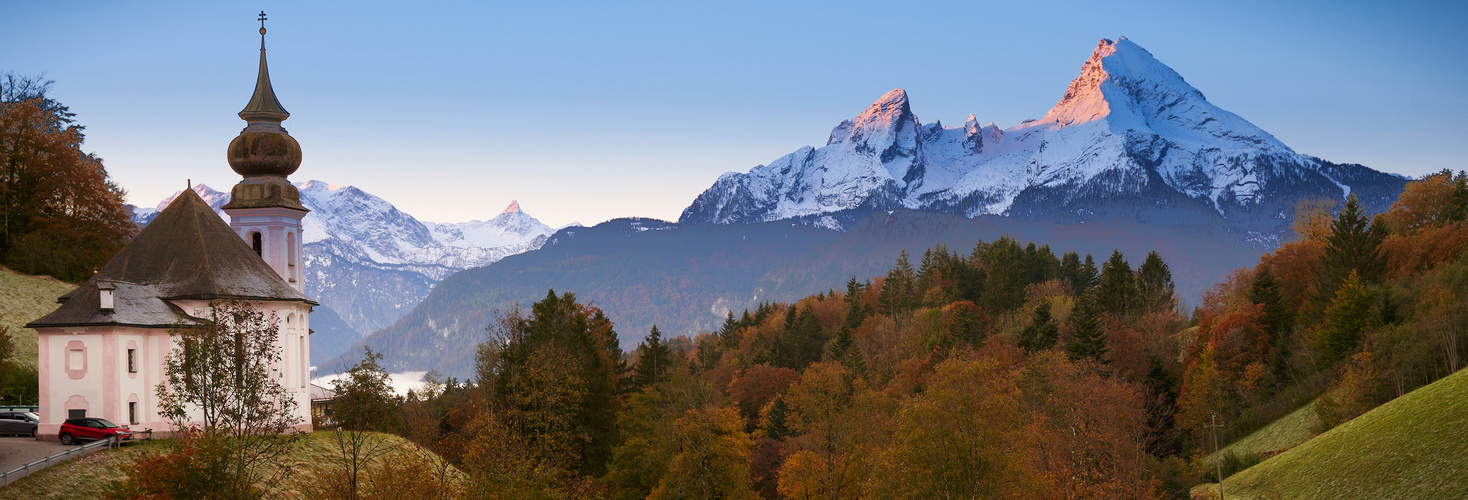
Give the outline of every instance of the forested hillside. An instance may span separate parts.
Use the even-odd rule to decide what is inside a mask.
[[[1103,259],[1116,249],[1139,258],[1154,250],[1170,264],[1181,300],[1196,305],[1205,290],[1237,268],[1257,261],[1263,250],[1235,243],[1225,231],[1204,226],[1161,226],[1121,221],[1064,225],[993,216],[971,218],[937,213],[902,210],[874,215],[841,232],[784,222],[741,225],[677,225],[649,219],[616,219],[593,227],[561,229],[540,249],[450,276],[401,321],[368,337],[363,343],[386,355],[384,362],[392,371],[434,370],[463,379],[473,372],[472,346],[484,340],[484,329],[496,310],[530,306],[550,289],[574,291],[580,301],[601,307],[616,324],[626,351],[654,324],[673,337],[721,329],[727,314],[756,309],[762,302],[793,302],[819,291],[836,288],[853,276],[863,280],[886,273],[903,250],[918,253],[939,243],[967,256],[979,241],[994,241],[1007,234],[1020,241],[1050,245],[1053,258],[1069,250]],[[317,362],[332,371],[356,362],[360,350],[353,349],[340,360]]]
[[[1444,173],[1413,183],[1389,212],[1369,220],[1353,197],[1342,206],[1305,206],[1295,225],[1300,236],[1214,287],[1199,308],[1180,312],[1169,266],[1158,254],[1056,255],[1045,245],[1025,244],[1007,237],[959,251],[940,246],[900,258],[888,272],[871,280],[855,279],[791,303],[765,303],[729,317],[718,331],[693,338],[666,338],[654,327],[634,352],[624,355],[607,314],[567,293],[551,292],[531,308],[502,314],[477,352],[477,384],[441,380],[402,404],[412,439],[436,445],[477,483],[504,493],[537,492],[548,497],[676,498],[695,497],[762,498],[1134,498],[1186,496],[1191,486],[1215,479],[1213,464],[1198,459],[1212,450],[1214,429],[1221,445],[1324,394],[1316,406],[1326,428],[1460,368],[1468,323],[1468,230],[1464,226],[1468,179]]]

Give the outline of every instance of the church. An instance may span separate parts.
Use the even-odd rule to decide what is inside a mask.
[[[222,208],[231,221],[227,224],[191,189],[185,189],[121,251],[78,288],[60,297],[57,310],[26,325],[38,332],[40,439],[56,439],[61,425],[68,418],[101,417],[137,430],[150,429],[165,435],[173,430],[170,423],[160,415],[155,387],[166,379],[166,359],[177,343],[169,331],[176,324],[200,324],[208,317],[212,300],[241,299],[279,321],[278,341],[283,360],[272,370],[296,400],[296,416],[303,420],[299,430],[310,431],[309,313],[316,303],[304,294],[304,274],[301,268],[302,219],[308,212],[288,178],[301,165],[301,148],[280,124],[289,116],[273,92],[266,61],[262,12],[259,72],[253,95],[239,115],[248,124],[228,146],[228,163],[243,179],[232,188],[232,200]]]

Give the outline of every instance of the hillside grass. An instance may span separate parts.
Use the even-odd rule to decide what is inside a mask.
[[[1225,480],[1223,487],[1226,498],[1266,499],[1289,498],[1373,499],[1378,498],[1468,498],[1468,482],[1463,476],[1468,467],[1468,370],[1461,371],[1395,399],[1273,458],[1260,463]]]
[[[80,458],[54,465],[6,487],[0,488],[0,500],[57,499],[103,499],[111,483],[125,477],[120,468],[145,454],[168,452],[169,439],[137,443],[112,450],[102,451]],[[331,431],[317,431],[300,439],[284,461],[292,470],[278,498],[305,498],[301,493],[303,486],[317,479],[311,469],[340,459]],[[422,449],[405,439],[395,435],[376,433],[374,438],[392,441],[398,445]]]
[[[1319,418],[1316,412],[1316,400],[1307,404],[1223,448],[1216,453],[1204,457],[1205,464],[1213,464],[1218,458],[1232,454],[1237,457],[1243,457],[1252,454],[1267,455],[1283,451],[1307,441],[1316,435],[1314,429],[1319,425]]]
[[[21,366],[36,368],[38,351],[36,331],[22,326],[55,310],[59,305],[56,301],[57,297],[73,290],[76,286],[47,276],[35,276],[22,274],[0,266],[0,325],[8,326],[10,333],[16,344],[15,361]]]

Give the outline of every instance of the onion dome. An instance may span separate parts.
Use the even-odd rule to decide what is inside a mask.
[[[296,171],[302,160],[300,145],[279,124],[290,115],[281,105],[273,90],[269,76],[265,52],[263,18],[262,12],[261,42],[259,70],[255,90],[250,101],[238,115],[248,124],[228,147],[228,161],[233,170],[245,177],[268,176],[288,176]]]

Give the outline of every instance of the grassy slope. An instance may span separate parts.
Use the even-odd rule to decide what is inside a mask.
[[[75,285],[44,276],[33,276],[21,274],[0,266],[0,324],[10,327],[11,336],[16,340],[16,349],[15,358],[22,366],[35,367],[37,362],[37,336],[34,330],[23,328],[23,325],[53,311],[57,307],[56,298],[74,289]]]
[[[45,499],[94,499],[103,497],[110,483],[124,477],[119,467],[132,461],[141,454],[166,452],[167,448],[164,440],[127,446],[119,449],[99,452],[74,460],[55,465],[6,487],[0,488],[0,500]],[[301,498],[299,485],[312,480],[314,476],[306,470],[316,464],[329,463],[336,455],[331,431],[318,431],[306,437],[291,452],[288,460],[295,472],[286,480],[289,484],[282,493],[281,498]],[[410,446],[415,446],[396,435],[379,434],[379,438]]]
[[[1468,483],[1462,476],[1468,469],[1468,403],[1468,370],[1461,371],[1402,396],[1273,458],[1229,478],[1223,485],[1227,498],[1435,498],[1468,498]]]
[[[1232,453],[1240,457],[1250,454],[1262,454],[1286,449],[1304,442],[1315,436],[1312,430],[1319,422],[1315,409],[1315,400],[1223,448],[1219,453],[1207,456],[1204,460],[1210,464],[1218,457]]]

